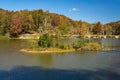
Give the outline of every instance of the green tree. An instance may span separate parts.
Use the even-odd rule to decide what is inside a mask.
[[[52,36],[51,36],[48,34],[45,34],[41,35],[38,42],[39,46],[44,48],[51,47],[52,46],[52,42],[53,40]]]

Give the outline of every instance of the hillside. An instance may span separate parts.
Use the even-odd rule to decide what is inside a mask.
[[[104,25],[100,22],[98,22],[93,24],[87,23],[89,22],[79,21],[75,21],[63,15],[62,15],[55,13],[51,13],[48,11],[44,11],[41,9],[30,11],[28,10],[12,11],[5,10],[0,8],[0,35],[10,35],[12,37],[17,37],[22,34],[30,34],[37,33],[41,34],[45,32],[49,33],[50,34],[68,35],[85,35],[92,34],[99,35],[105,33],[103,34],[110,35],[120,35],[120,21],[114,22],[109,23]]]

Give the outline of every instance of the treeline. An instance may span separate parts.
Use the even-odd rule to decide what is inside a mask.
[[[40,34],[45,31],[47,33],[51,34],[68,35],[86,35],[90,34],[101,35],[103,34],[108,35],[120,35],[120,21],[116,22],[114,22],[106,24],[101,24],[101,22],[96,22],[98,23],[91,24],[87,22],[81,21],[75,21],[63,15],[60,15],[55,13],[51,13],[48,11],[44,11],[40,9],[38,10],[29,11],[29,10],[11,11],[6,10],[2,9],[0,9],[0,35],[10,35],[12,37],[18,37],[19,35],[28,33],[31,34],[36,33],[40,33]]]

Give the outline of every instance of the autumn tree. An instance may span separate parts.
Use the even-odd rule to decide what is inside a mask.
[[[43,23],[44,19],[44,14],[43,10],[39,9],[41,10],[35,10],[31,12],[33,18],[35,31],[37,31],[38,33],[39,29],[39,25],[40,27]]]
[[[104,25],[103,32],[104,35],[112,35],[112,26],[108,25]]]
[[[99,22],[97,22],[94,27],[93,32],[95,34],[100,34],[98,35],[102,34],[102,29],[103,27],[101,23]]]
[[[44,19],[41,24],[39,22],[39,31],[41,35],[43,34],[47,34],[48,32],[48,22],[49,16],[48,15],[49,11],[46,11],[44,15]]]
[[[34,27],[34,23],[32,15],[28,14],[30,15],[24,15],[23,20],[23,33],[31,33],[35,30]]]
[[[10,29],[10,33],[11,37],[18,37],[19,35],[20,33],[21,35],[22,30],[23,26],[22,28],[23,24],[23,18],[21,14],[17,13],[18,14],[14,14],[11,19]]]
[[[83,22],[81,26],[80,34],[82,35],[86,35],[87,33],[87,23]]]
[[[60,21],[60,20],[58,16],[54,17],[53,17],[51,21],[52,28],[55,33],[57,31],[55,30],[59,27]]]
[[[64,24],[65,25],[61,25],[58,29],[59,30],[61,35],[63,35],[67,34],[69,30],[67,26]]]
[[[89,23],[88,22],[87,30],[87,34],[93,34],[93,32],[92,32],[94,28],[94,25]]]
[[[82,26],[78,24],[78,21],[75,21],[72,23],[73,27],[73,34],[80,34],[80,26]]]
[[[4,35],[9,32],[10,19],[8,14],[6,13],[8,12],[1,11],[0,14],[0,34]]]
[[[57,31],[60,35],[64,35],[70,33],[71,24],[69,23],[69,19],[66,19],[66,17],[62,15],[61,14],[59,20],[60,18],[59,24],[59,28],[58,26]]]

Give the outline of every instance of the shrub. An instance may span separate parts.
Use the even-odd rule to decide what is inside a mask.
[[[51,36],[48,34],[44,34],[40,36],[38,43],[40,47],[46,48],[52,46],[53,40],[52,36]]]
[[[73,49],[73,46],[71,44],[63,43],[61,44],[60,45],[59,43],[58,48],[63,49],[67,49],[65,50],[69,49]]]
[[[30,48],[34,48],[38,47],[37,40],[27,40],[28,43]]]
[[[95,42],[88,42],[90,43],[86,43],[82,46],[82,50],[84,47],[84,49],[89,50],[100,50],[101,49],[101,45],[99,43]]]
[[[77,41],[78,42],[73,43],[73,48],[77,49],[76,50],[80,48],[82,47],[80,46],[82,46],[86,43],[87,43],[91,42],[89,40],[85,38],[82,38]]]

